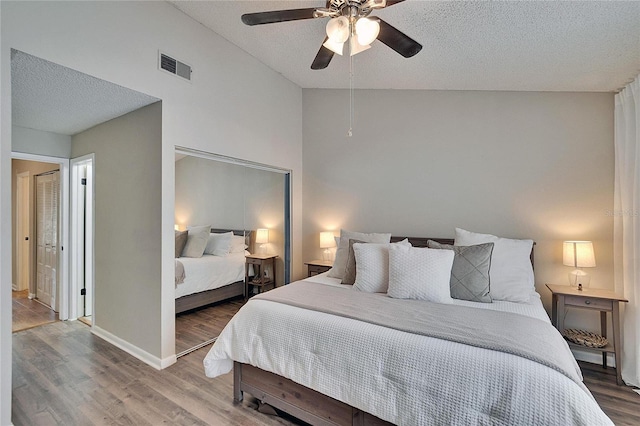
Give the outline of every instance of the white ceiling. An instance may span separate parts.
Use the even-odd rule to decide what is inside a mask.
[[[369,50],[354,56],[355,88],[386,89],[558,91],[617,91],[640,73],[640,2],[596,1],[591,2],[573,1],[430,1],[409,0],[374,13],[422,44],[423,50],[412,58],[405,59],[377,40]],[[170,1],[180,10],[227,39],[303,88],[349,88],[348,58],[335,55],[327,70],[312,71],[310,67],[324,37],[327,18],[246,27],[240,20],[241,14],[273,10],[324,6],[326,1],[270,1],[258,0],[232,1],[211,0],[207,1]]]
[[[88,75],[13,49],[11,65],[12,95],[12,123],[17,126],[67,135],[73,135],[102,123],[158,101],[159,99]]]

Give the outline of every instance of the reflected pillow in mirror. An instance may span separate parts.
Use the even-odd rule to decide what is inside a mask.
[[[233,232],[229,232],[225,233],[212,233],[209,235],[207,244],[203,253],[210,254],[217,256],[226,256],[230,253],[233,234]]]

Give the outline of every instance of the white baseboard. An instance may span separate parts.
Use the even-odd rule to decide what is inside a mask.
[[[31,300],[36,298],[36,295],[33,293],[29,293],[28,296],[29,300],[30,298]]]
[[[570,348],[576,360],[602,365],[602,355],[599,353],[588,351],[583,351],[572,348]],[[613,354],[609,353],[607,355],[607,366],[611,367],[615,367],[616,365]]]
[[[119,348],[157,370],[161,370],[177,362],[177,359],[175,354],[166,358],[162,359],[155,356],[124,340],[97,326],[94,325],[90,328],[92,333],[97,336]]]

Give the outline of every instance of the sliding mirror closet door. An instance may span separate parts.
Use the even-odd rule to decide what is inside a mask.
[[[245,288],[245,277],[251,284],[264,277],[279,286],[288,281],[288,217],[288,172],[266,166],[179,148],[176,152],[175,171],[176,295],[176,352],[179,357],[213,342],[229,320],[245,302],[246,297],[263,288],[259,285],[250,285],[248,295]],[[261,255],[273,261],[267,269],[253,264],[252,255]]]

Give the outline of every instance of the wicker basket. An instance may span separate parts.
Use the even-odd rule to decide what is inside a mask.
[[[582,330],[574,329],[565,329],[562,333],[565,339],[573,343],[584,346],[589,347],[596,348],[600,348],[604,347],[608,344],[608,340],[604,337],[600,335],[590,332]]]

